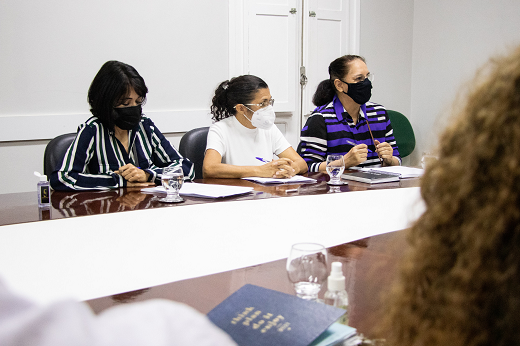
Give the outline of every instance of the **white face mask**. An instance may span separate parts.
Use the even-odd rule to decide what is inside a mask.
[[[268,106],[260,109],[254,112],[250,120],[244,113],[244,116],[250,121],[252,125],[258,128],[266,130],[270,129],[274,123],[276,115],[274,111],[273,106],[269,105]],[[249,107],[248,109],[252,111]]]

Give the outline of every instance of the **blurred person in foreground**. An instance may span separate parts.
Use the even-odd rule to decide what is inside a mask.
[[[142,302],[121,305],[107,309],[96,316],[86,304],[70,300],[57,301],[47,306],[38,305],[10,290],[0,279],[0,345],[5,346],[110,346],[122,345],[129,346],[189,346],[193,345],[210,346],[237,346],[228,335],[210,322],[208,318],[189,306],[180,303],[159,299],[153,299]]]
[[[455,111],[450,124],[440,139],[439,159],[427,168],[422,181],[422,195],[427,207],[426,211],[409,231],[408,238],[411,248],[401,267],[400,275],[391,292],[383,324],[384,335],[388,345],[426,346],[433,345],[467,346],[478,345],[520,345],[520,99],[520,46],[507,56],[493,59],[479,72],[465,101]]]

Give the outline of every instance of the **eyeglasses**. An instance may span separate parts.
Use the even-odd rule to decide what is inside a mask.
[[[257,106],[261,108],[267,107],[269,105],[274,106],[275,99],[271,98],[270,100],[267,100],[261,103],[257,104],[243,104],[246,106]]]
[[[369,72],[366,76],[359,76],[354,79],[354,83],[358,83],[362,82],[366,79],[367,79],[371,82],[373,82],[374,78],[374,74]],[[343,83],[350,84],[346,82],[340,79]]]

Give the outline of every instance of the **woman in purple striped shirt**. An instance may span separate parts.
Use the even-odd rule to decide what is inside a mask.
[[[325,171],[327,166],[324,162],[328,154],[339,154],[344,155],[345,167],[383,165],[383,166],[400,165],[401,161],[389,118],[384,107],[370,101],[373,76],[369,71],[364,58],[356,55],[345,55],[333,61],[329,66],[329,78],[320,83],[313,98],[313,102],[317,107],[308,119],[301,133],[301,155],[306,162],[311,172]]]

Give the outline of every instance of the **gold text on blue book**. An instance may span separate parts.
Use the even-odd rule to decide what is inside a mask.
[[[284,322],[285,318],[281,315],[277,315],[277,316],[271,320],[271,318],[275,315],[271,313],[267,313],[260,317],[264,319],[255,320],[263,313],[259,310],[253,311],[256,309],[253,307],[246,307],[243,312],[239,313],[231,320],[231,324],[238,324],[241,320],[245,320],[241,324],[247,327],[251,326],[255,330],[260,329],[260,333],[266,333],[270,329],[274,327],[278,332],[289,331],[291,330],[289,322]]]

